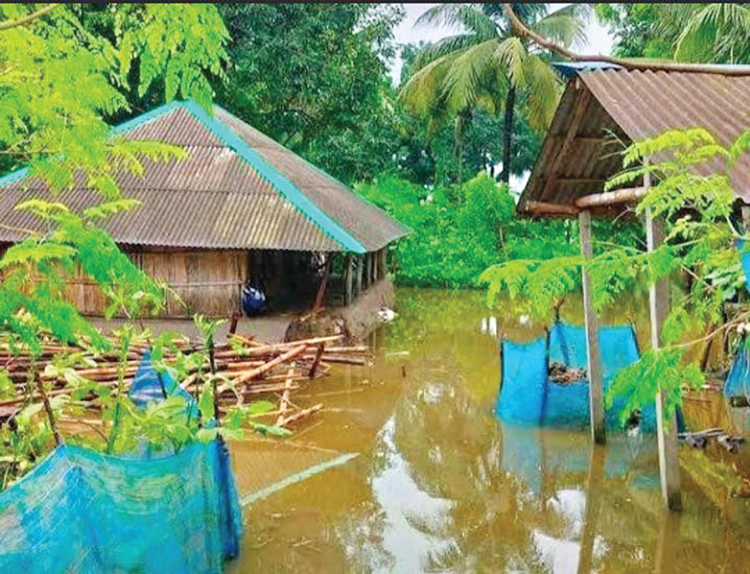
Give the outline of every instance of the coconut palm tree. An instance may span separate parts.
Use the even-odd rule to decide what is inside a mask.
[[[750,8],[746,5],[726,3],[714,3],[700,5],[676,4],[667,13],[663,23],[665,27],[679,26],[680,31],[675,51],[675,59],[679,61],[709,63],[750,63]]]
[[[457,143],[461,141],[461,131],[473,108],[482,107],[492,113],[504,112],[503,135],[503,167],[500,178],[507,183],[510,176],[510,160],[512,151],[514,114],[519,100],[523,103],[521,109],[532,127],[540,131],[549,126],[561,91],[561,80],[546,56],[537,46],[516,35],[502,13],[501,5],[441,4],[424,12],[417,24],[445,25],[464,29],[461,33],[446,38],[423,51],[414,66],[417,70],[404,85],[399,98],[412,112],[429,118],[432,128],[451,117],[457,120]],[[542,35],[568,47],[585,40],[585,25],[589,12],[588,5],[574,4],[551,12],[548,4],[513,3],[513,10]]]

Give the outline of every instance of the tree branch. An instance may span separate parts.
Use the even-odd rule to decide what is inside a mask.
[[[59,3],[52,3],[54,4],[49,4],[38,10],[21,18],[10,20],[0,23],[0,31],[6,30],[24,25],[52,11],[52,10],[60,5]]]
[[[710,65],[688,64],[669,62],[665,63],[649,62],[643,62],[602,55],[583,55],[577,54],[561,46],[533,31],[521,20],[513,10],[511,4],[504,3],[503,10],[513,29],[521,38],[528,39],[543,48],[562,57],[575,62],[602,62],[620,66],[630,70],[642,70],[709,73],[736,76],[750,76],[750,69],[740,70],[728,69]]]

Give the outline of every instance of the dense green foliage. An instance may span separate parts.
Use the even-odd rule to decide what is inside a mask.
[[[646,4],[642,3],[624,4],[596,4],[596,13],[600,20],[608,26],[615,36],[614,54],[623,57],[640,57],[662,59],[673,59],[686,62],[727,63],[743,64],[750,63],[750,9],[743,4],[717,3],[674,4],[668,3]]]
[[[514,218],[515,204],[506,187],[498,184],[485,173],[481,173],[461,186],[439,187],[431,191],[393,175],[385,175],[372,184],[360,186],[359,192],[411,228],[413,233],[399,242],[394,250],[392,261],[398,284],[431,287],[476,287],[479,275],[490,265],[525,254],[532,253],[540,257],[550,257],[577,250],[577,234],[571,237],[570,224],[563,221],[520,221]]]
[[[392,42],[394,26],[402,19],[403,11],[396,5],[338,4],[221,4],[220,8],[232,36],[230,51],[233,63],[228,79],[218,97],[219,102],[252,125],[345,182],[369,179],[391,165],[392,157],[400,143],[398,120],[394,111],[386,63],[396,53]]]

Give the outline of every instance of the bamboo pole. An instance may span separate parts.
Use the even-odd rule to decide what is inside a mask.
[[[312,407],[298,411],[284,418],[277,422],[277,426],[285,426],[290,423],[297,421],[319,411],[323,408],[323,404],[317,404]]]
[[[661,487],[664,501],[668,509],[672,511],[681,511],[682,505],[680,485],[676,417],[665,422],[663,414],[666,397],[664,391],[660,390],[656,397],[657,434]],[[652,348],[656,350],[661,346],[660,338],[662,327],[668,313],[669,299],[667,279],[663,279],[649,288]],[[649,209],[646,222],[648,251],[653,252],[664,240],[665,236],[664,221],[660,219],[654,219]]]
[[[522,210],[532,215],[549,215],[572,216],[576,216],[579,214],[580,210],[573,205],[527,200],[522,205]]]
[[[584,209],[601,206],[606,206],[624,203],[634,203],[645,197],[649,190],[647,187],[636,187],[634,188],[624,188],[607,192],[588,195],[579,198],[575,203],[576,207]]]
[[[239,375],[235,381],[236,384],[243,384],[276,366],[300,355],[307,349],[307,345],[303,344],[293,348],[285,353],[268,362],[261,366],[246,372]]]
[[[284,385],[284,391],[279,404],[279,414],[277,418],[276,425],[278,426],[284,419],[285,414],[288,409],[289,402],[292,386],[292,382],[294,375],[294,364],[293,362],[288,372],[286,381]]]
[[[589,388],[590,410],[590,422],[592,437],[595,444],[605,444],[606,436],[603,399],[603,382],[599,343],[599,333],[598,320],[593,305],[593,298],[590,275],[584,264],[582,271],[583,295],[584,306]],[[586,260],[591,260],[593,253],[591,238],[591,215],[589,211],[582,211],[579,216],[580,237],[582,254]]]

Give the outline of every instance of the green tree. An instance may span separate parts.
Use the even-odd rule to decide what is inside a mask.
[[[662,59],[702,63],[732,63],[741,64],[750,62],[750,11],[745,5],[725,3],[665,4],[597,4],[595,9],[597,17],[606,25],[615,36],[614,56]]]
[[[243,119],[281,143],[346,182],[370,178],[390,165],[390,159],[399,143],[398,123],[395,118],[386,63],[394,56],[393,29],[403,16],[402,8],[394,6],[359,4],[222,4],[220,8],[233,39],[230,52],[234,64],[217,100]]]
[[[671,38],[660,29],[660,23],[664,21],[665,11],[665,5],[656,3],[615,3],[605,4],[595,4],[595,13],[600,22],[604,24],[614,36],[613,55],[625,58],[646,58],[671,59],[673,52],[674,31]]]
[[[412,66],[417,69],[401,90],[401,98],[415,114],[428,118],[434,127],[450,118],[455,122],[457,156],[462,157],[464,133],[473,109],[481,107],[492,113],[504,112],[502,133],[503,147],[503,169],[499,179],[507,183],[510,179],[516,99],[522,103],[520,108],[532,128],[542,130],[549,125],[560,93],[560,80],[545,55],[525,39],[518,36],[507,23],[499,6],[490,4],[481,6],[442,4],[425,12],[420,18],[421,23],[459,27],[466,31],[441,41],[423,51],[419,60]],[[527,4],[513,3],[513,9],[542,34],[568,47],[583,39],[586,11],[586,5],[576,4],[551,12],[547,4]]]

